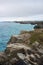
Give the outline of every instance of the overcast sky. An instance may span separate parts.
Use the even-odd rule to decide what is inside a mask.
[[[41,19],[43,19],[43,4],[43,0],[0,0],[0,18],[9,18],[7,17],[11,18],[9,17],[14,18],[14,17],[16,18],[20,17],[18,18],[23,17],[21,18],[25,17],[27,18],[28,17],[32,17],[35,18],[40,17],[38,18],[42,17]],[[35,16],[36,17],[34,17],[34,16]],[[32,19],[33,18],[31,18],[31,19]]]

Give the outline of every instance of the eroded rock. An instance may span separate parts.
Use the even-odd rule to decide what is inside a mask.
[[[8,43],[5,51],[0,53],[0,65],[43,65],[43,48],[40,47],[39,49],[40,43],[36,41],[32,44],[32,47],[25,43],[29,43],[29,39],[31,35],[27,33],[26,34],[22,34],[18,36],[12,36],[9,42]]]

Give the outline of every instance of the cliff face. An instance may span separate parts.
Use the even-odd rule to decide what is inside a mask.
[[[0,65],[43,65],[43,31],[39,32],[31,31],[30,32],[26,31],[22,31],[18,36],[12,36],[7,44],[6,50],[4,52],[0,52]]]

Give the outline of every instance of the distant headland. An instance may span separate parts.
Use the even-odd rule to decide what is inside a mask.
[[[43,21],[15,21],[15,23],[26,24],[30,24],[35,25],[34,29],[43,29]]]

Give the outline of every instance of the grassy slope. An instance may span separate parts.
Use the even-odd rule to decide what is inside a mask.
[[[21,34],[27,33],[31,34],[30,40],[29,38],[31,44],[35,42],[36,41],[37,41],[42,44],[43,44],[43,31],[39,32],[32,31],[28,32],[30,31],[22,31]]]
[[[43,32],[39,33],[41,32],[33,32],[32,34],[31,32],[30,42],[33,43],[36,41],[41,42],[39,43],[43,43]]]

